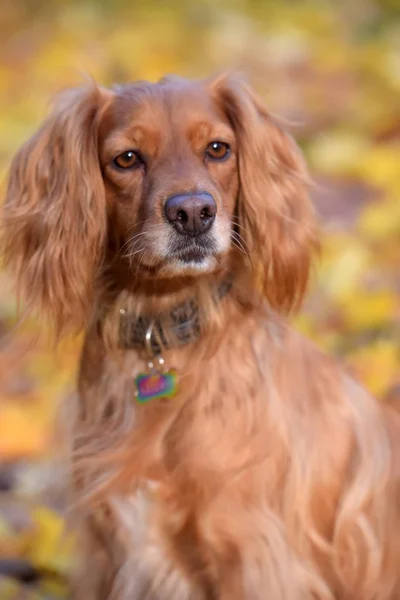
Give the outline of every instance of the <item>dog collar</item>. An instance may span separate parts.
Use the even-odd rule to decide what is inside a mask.
[[[138,316],[128,312],[124,309],[120,309],[120,324],[119,329],[120,347],[127,349],[135,349],[142,350],[155,357],[161,355],[162,351],[183,346],[192,343],[198,339],[204,326],[200,308],[195,298],[191,298],[167,312],[159,314],[153,317],[142,315]],[[225,281],[215,288],[214,299],[215,303],[220,302],[229,291],[232,285],[231,281]]]

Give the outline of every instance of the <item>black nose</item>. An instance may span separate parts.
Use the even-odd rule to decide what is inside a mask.
[[[167,219],[175,228],[180,233],[195,236],[202,234],[209,230],[215,218],[217,211],[217,207],[214,199],[209,193],[201,192],[203,193],[183,194],[174,195],[167,199],[164,208],[165,215]]]

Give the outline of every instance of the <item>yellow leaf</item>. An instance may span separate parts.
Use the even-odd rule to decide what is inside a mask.
[[[391,236],[400,236],[400,202],[397,197],[395,200],[388,200],[366,206],[359,218],[358,229],[363,234],[369,239],[376,241],[380,240],[384,240]],[[399,166],[400,169],[400,161]]]
[[[361,348],[353,352],[348,358],[348,362],[354,369],[356,374],[371,392],[377,396],[382,396],[392,384],[396,381],[400,368],[400,361],[399,350],[395,343],[388,341],[380,341],[370,346]]]
[[[331,131],[328,133],[324,133],[315,138],[310,145],[308,153],[312,166],[323,172],[331,174],[343,174],[347,173],[351,174],[354,170],[354,164],[358,163],[361,157],[367,152],[369,145],[365,138],[352,132],[342,131]]]
[[[39,570],[51,571],[57,573],[65,573],[71,560],[73,545],[72,537],[66,533],[64,520],[58,514],[43,506],[33,509],[32,517],[35,525],[35,535],[32,536],[30,549],[27,553],[28,557]]]
[[[32,420],[31,415],[27,412],[26,414],[19,406],[14,406],[6,405],[0,409],[0,460],[6,460],[15,459],[23,457],[31,457],[40,455],[46,450],[49,439],[49,432],[47,427],[39,420]]]
[[[367,182],[376,187],[384,189],[390,192],[395,192],[400,193],[400,150],[397,146],[391,145],[379,145],[381,146],[370,147],[367,152],[360,156],[356,166],[354,170]]]
[[[389,325],[394,320],[398,306],[398,300],[394,292],[389,291],[365,291],[361,293],[354,294],[349,301],[342,304],[343,315],[349,329],[361,331]]]
[[[1,600],[40,600],[40,596],[36,593],[28,590],[25,586],[20,585],[11,579],[5,578],[0,578],[0,596]]]
[[[361,279],[369,264],[370,259],[368,249],[356,240],[354,239],[342,248],[337,247],[334,253],[328,258],[324,260],[319,277],[321,285],[331,298],[337,301],[347,301],[359,288]]]

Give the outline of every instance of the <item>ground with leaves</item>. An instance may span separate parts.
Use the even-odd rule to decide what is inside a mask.
[[[179,0],[169,2],[79,1],[58,0],[52,3],[15,0],[1,8],[0,119],[0,167],[4,176],[12,154],[38,125],[53,94],[67,85],[79,83],[84,72],[105,84],[142,78],[154,80],[168,71],[194,77],[237,66],[246,72],[273,110],[293,123],[292,131],[304,150],[314,177],[313,195],[323,224],[323,252],[304,313],[296,319],[296,325],[328,351],[341,357],[355,374],[381,401],[400,401],[400,17],[395,0],[381,0],[277,2],[270,0],[199,1],[195,5]],[[33,321],[16,330],[15,303],[6,274],[0,275],[0,596],[3,600],[68,598],[65,574],[72,560],[72,541],[64,532],[63,474],[53,466],[59,451],[54,425],[54,416],[59,402],[72,390],[81,340],[68,340],[55,353],[44,336],[38,337],[39,325]]]

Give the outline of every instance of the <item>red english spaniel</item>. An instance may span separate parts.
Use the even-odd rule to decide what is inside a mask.
[[[70,435],[73,501],[76,528],[81,537],[74,597],[87,600],[400,600],[400,550],[399,417],[380,405],[331,360],[289,327],[284,315],[299,305],[306,287],[311,262],[318,245],[305,165],[294,143],[247,85],[230,75],[199,82],[168,77],[155,84],[142,82],[105,89],[94,84],[64,93],[39,131],[24,145],[12,162],[3,217],[2,250],[27,307],[51,319],[58,336],[69,330],[86,330],[77,395]]]

